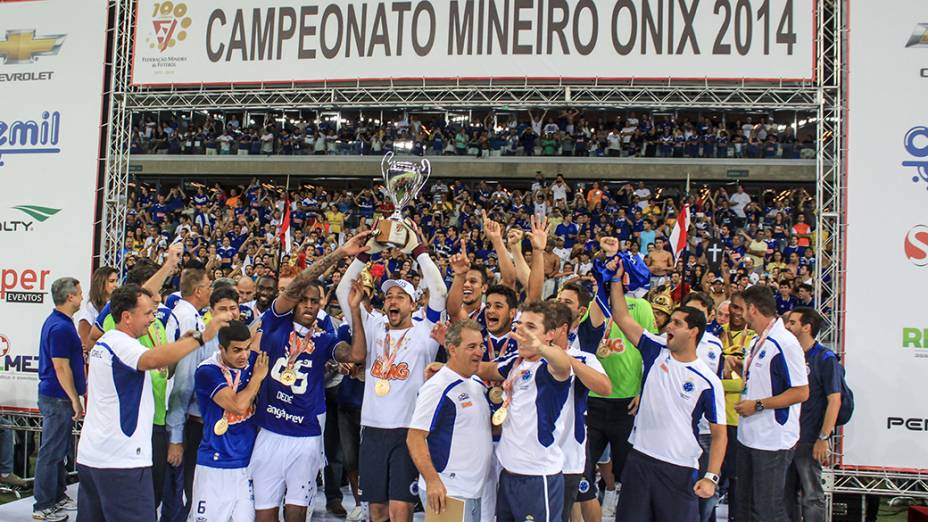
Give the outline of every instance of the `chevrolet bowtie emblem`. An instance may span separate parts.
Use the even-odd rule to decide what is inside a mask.
[[[7,30],[5,40],[0,40],[0,58],[4,64],[15,64],[34,63],[37,56],[48,56],[57,54],[64,41],[66,35],[52,35],[36,37],[35,30]]]
[[[915,27],[905,47],[928,47],[928,23],[918,23]]]

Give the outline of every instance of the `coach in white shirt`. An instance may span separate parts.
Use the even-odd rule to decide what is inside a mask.
[[[758,333],[746,356],[744,365],[745,388],[742,393],[742,399],[734,408],[742,417],[739,423],[736,468],[738,486],[736,490],[736,519],[741,520],[759,520],[776,522],[788,520],[783,501],[786,472],[791,462],[793,449],[799,440],[801,403],[808,398],[809,393],[804,351],[795,336],[786,329],[781,318],[777,317],[776,301],[769,287],[753,286],[741,293],[746,306],[744,314],[748,327]]]
[[[448,496],[465,501],[464,522],[479,522],[481,511],[480,496],[492,456],[492,438],[489,421],[490,412],[485,386],[476,375],[485,349],[480,324],[470,319],[452,324],[445,333],[445,343],[449,356],[448,363],[420,388],[407,439],[410,455],[420,473],[419,486],[420,497],[431,512],[445,512]]]
[[[148,370],[169,367],[213,337],[230,320],[227,315],[215,316],[207,329],[170,344],[149,350],[138,342],[153,321],[156,306],[148,291],[136,285],[127,285],[114,291],[110,303],[112,316],[117,319],[116,327],[102,336],[89,353],[88,392],[88,407],[77,452],[77,467],[80,480],[77,520],[89,522],[105,521],[155,521],[155,507],[152,483],[152,419],[154,415],[154,402]]]

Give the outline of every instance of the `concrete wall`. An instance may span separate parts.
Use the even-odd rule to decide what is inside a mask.
[[[507,178],[532,178],[539,172],[550,178],[562,173],[566,178],[615,180],[636,179],[684,179],[688,173],[693,181],[740,179],[748,181],[815,182],[815,160],[661,159],[655,158],[584,158],[530,157],[501,157],[482,159],[467,157],[429,157],[433,177],[502,179]],[[139,155],[131,158],[130,173],[147,176],[274,176],[289,175],[303,177],[380,177],[380,158],[371,156],[274,156],[268,157],[246,156],[191,156]],[[401,156],[402,160],[419,160],[411,156]]]

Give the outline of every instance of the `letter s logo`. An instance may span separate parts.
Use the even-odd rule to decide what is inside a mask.
[[[907,258],[914,264],[921,267],[928,265],[928,226],[922,225],[916,225],[909,230],[905,236],[904,251]]]

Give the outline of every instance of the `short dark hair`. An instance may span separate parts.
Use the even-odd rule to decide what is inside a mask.
[[[715,305],[713,300],[705,294],[700,292],[692,292],[687,294],[682,301],[680,306],[687,306],[690,302],[696,301],[703,305],[709,311],[715,310]]]
[[[228,324],[220,329],[218,333],[219,344],[221,348],[228,349],[233,341],[248,341],[251,337],[251,333],[245,323],[239,320],[231,320]]]
[[[685,321],[689,329],[698,328],[698,334],[695,341],[698,343],[705,331],[707,324],[706,316],[701,310],[688,306],[681,306],[672,311],[675,312],[682,312],[686,314]]]
[[[484,266],[476,263],[471,263],[468,271],[475,271],[479,273],[481,277],[484,284],[488,283],[489,278],[486,270]]]
[[[110,306],[111,314],[116,322],[119,323],[124,312],[130,312],[136,308],[140,296],[145,295],[152,298],[152,295],[150,291],[136,284],[128,284],[114,290],[110,299]]]
[[[160,269],[160,265],[144,258],[136,263],[132,270],[129,271],[126,277],[126,284],[135,284],[141,286],[146,282]]]
[[[811,326],[811,334],[813,338],[817,337],[822,325],[823,319],[821,315],[814,309],[810,307],[796,307],[790,312],[792,313],[799,314],[799,323],[804,326],[808,325]]]
[[[509,307],[515,309],[518,305],[518,296],[512,288],[502,285],[494,285],[489,287],[486,293],[487,297],[494,294],[503,296]]]
[[[237,304],[239,300],[239,294],[233,287],[223,286],[213,291],[210,297],[209,306],[213,307],[221,300],[226,299],[230,299]]]
[[[769,317],[775,316],[777,312],[775,296],[770,288],[765,286],[754,285],[745,289],[741,295],[746,305],[754,305],[762,315]]]
[[[796,289],[799,290],[805,290],[809,292],[809,293],[813,293],[814,292],[814,288],[810,285],[806,283],[802,283],[798,285],[797,285]]]
[[[555,301],[548,301],[544,303],[545,307],[545,321],[547,324],[549,315],[552,319],[554,325],[550,328],[547,328],[546,331],[566,325],[571,325],[573,318],[571,311],[565,304]]]
[[[575,282],[568,282],[561,287],[559,291],[568,290],[575,292],[577,294],[578,300],[580,306],[589,306],[592,296],[591,292],[584,286],[578,282],[574,281]]]

